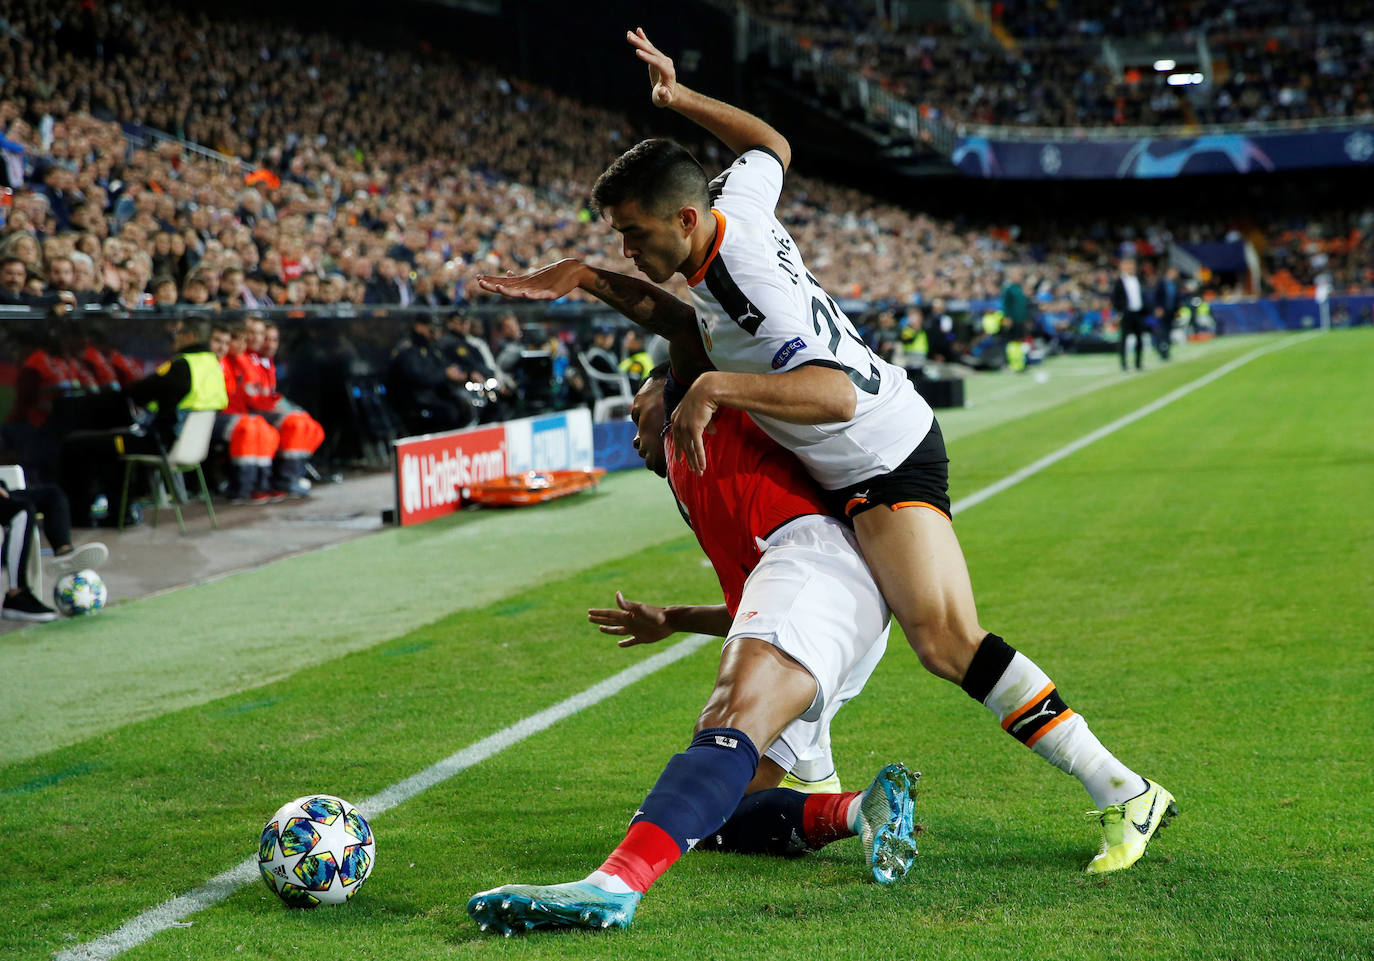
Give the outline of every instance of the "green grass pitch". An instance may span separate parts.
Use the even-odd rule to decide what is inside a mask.
[[[463,909],[470,893],[508,881],[569,881],[599,865],[670,754],[682,748],[713,680],[714,644],[374,818],[378,865],[367,885],[347,907],[291,911],[256,882],[120,956],[135,961],[172,959],[741,958],[1101,959],[1366,959],[1374,957],[1374,729],[1374,331],[1313,335],[1263,356],[956,517],[986,625],[1038,661],[1111,750],[1176,793],[1182,813],[1133,870],[1096,880],[1080,873],[1098,843],[1083,790],[1002,733],[984,708],[924,672],[898,635],[865,694],[841,711],[834,728],[835,755],[846,786],[858,788],[886,761],[902,759],[921,772],[921,853],[908,879],[890,889],[863,882],[854,839],[794,862],[690,853],[653,888],[628,932],[544,934],[509,940],[481,936]],[[0,768],[0,959],[40,959],[106,934],[153,905],[189,891],[253,853],[262,822],[284,801],[315,790],[359,800],[654,653],[620,650],[585,624],[582,613],[614,592],[661,602],[710,600],[718,590],[691,537],[676,535],[582,564],[559,536],[589,537],[573,504],[551,513],[488,518],[482,544],[451,560],[452,613],[379,644],[351,643],[322,661],[234,682],[236,693],[139,712],[32,754],[11,743]],[[1247,338],[1211,355],[951,439],[952,481],[956,500],[1265,342]],[[102,613],[122,648],[91,654],[87,673],[98,680],[101,658],[145,658],[151,686],[159,661],[146,652],[177,645],[183,629],[164,605],[219,621],[245,602],[228,581]],[[465,572],[502,553],[505,529],[521,551],[568,558],[515,592],[483,587],[473,604],[459,602]],[[362,578],[343,549],[272,564],[263,575],[279,583]],[[419,534],[381,556],[398,580],[436,564]],[[22,664],[42,633],[18,632],[0,645],[0,665]],[[364,583],[336,588],[339,623]],[[310,624],[291,623],[293,643],[309,643]],[[289,609],[264,607],[264,631]],[[632,522],[605,537],[633,538]],[[345,630],[329,622],[320,643]]]

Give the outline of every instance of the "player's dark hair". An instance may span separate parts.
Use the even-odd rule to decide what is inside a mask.
[[[208,341],[211,333],[211,321],[201,318],[186,318],[180,322],[179,332],[191,334],[194,343],[202,344]]]
[[[651,370],[645,379],[647,381],[667,379],[671,371],[671,362],[665,362],[658,365]]]
[[[705,171],[689,151],[674,141],[663,138],[654,138],[639,143],[616,159],[600,176],[593,187],[592,196],[593,205],[599,214],[609,207],[633,201],[655,216],[668,217],[684,206],[696,206],[703,210],[710,208],[709,179]]]

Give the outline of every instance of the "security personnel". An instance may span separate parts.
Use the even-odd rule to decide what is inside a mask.
[[[905,360],[909,362],[923,361],[929,356],[929,338],[923,326],[913,325],[904,325],[901,329],[899,337],[902,345]]]
[[[651,355],[646,351],[643,338],[635,329],[628,329],[625,334],[622,343],[623,358],[619,363],[619,369],[627,375],[632,393],[637,392],[642,383],[654,366]]]
[[[111,430],[73,432],[61,441],[59,476],[72,508],[72,522],[75,527],[91,527],[90,507],[95,494],[105,494],[108,500],[119,484],[119,456],[128,453],[159,453],[172,447],[189,410],[222,410],[227,404],[225,381],[219,359],[209,348],[210,322],[198,319],[180,322],[172,332],[175,355],[152,374],[130,385],[125,395],[146,412],[129,425]],[[119,518],[111,517],[108,522],[115,525]]]
[[[386,377],[388,399],[402,419],[409,434],[414,435],[466,427],[475,421],[475,414],[464,387],[468,374],[447,358],[437,339],[437,330],[427,316],[418,316],[414,319],[410,336],[400,342],[392,351]]]

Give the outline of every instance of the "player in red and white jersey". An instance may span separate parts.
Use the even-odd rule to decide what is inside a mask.
[[[661,369],[649,377],[632,402],[636,447],[650,469],[668,478],[678,504],[718,573],[726,605],[664,608],[618,599],[617,608],[588,611],[604,633],[623,637],[622,646],[658,641],[681,629],[725,636],[716,683],[687,751],[673,758],[637,812],[624,839],[600,867],[583,881],[551,885],[508,885],[472,896],[467,910],[484,927],[508,933],[546,926],[595,928],[628,925],[643,892],[685,852],[694,847],[756,853],[794,854],[857,833],[863,836],[866,864],[874,879],[887,884],[906,874],[915,853],[913,810],[916,777],[900,765],[886,765],[864,793],[806,794],[774,787],[795,763],[828,753],[828,727],[838,708],[860,691],[885,650],[889,615],[850,531],[827,513],[820,493],[795,457],[766,437],[742,411],[723,412],[707,442],[719,455],[701,475],[677,465],[664,433],[666,372]]]
[[[664,438],[661,451],[651,442],[641,444],[639,448],[648,468],[667,479],[680,510],[717,573],[730,615],[735,615],[747,576],[754,570],[762,554],[761,544],[790,522],[807,517],[822,517],[832,521],[819,491],[797,458],[771,440],[741,411],[723,410],[713,422],[714,433],[707,439],[715,457],[700,475],[690,470],[684,459],[677,457],[670,437]],[[643,405],[631,409],[636,414]]]
[[[804,261],[772,213],[792,154],[786,138],[758,117],[689,89],[677,81],[673,62],[639,30],[626,35],[638,58],[648,66],[654,104],[676,111],[715,135],[740,158],[714,182],[683,147],[666,139],[643,140],[612,163],[593,187],[593,203],[622,238],[623,252],[654,284],[566,260],[521,278],[478,278],[485,289],[527,299],[554,299],[580,286],[672,343],[675,370],[702,369],[673,415],[674,441],[694,471],[707,465],[704,433],[720,408],[741,409],[799,457],[823,487],[835,514],[851,519],[865,558],[912,648],[929,671],[956,684],[996,715],[1003,729],[1055,766],[1079,779],[1099,809],[1104,843],[1086,869],[1099,873],[1128,868],[1142,856],[1149,840],[1177,809],[1169,791],[1129,769],[1101,744],[1037,664],[980,625],[966,564],[949,515],[948,464],[939,428],[928,410],[859,339],[843,313],[805,271]],[[682,275],[692,289],[692,306],[654,285]]]

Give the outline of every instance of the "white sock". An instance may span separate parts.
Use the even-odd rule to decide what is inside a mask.
[[[1059,769],[1079,779],[1098,808],[1122,802],[1141,793],[1145,786],[1143,779],[1113,756],[1091,732],[1085,720],[1065,705],[1049,677],[1028,658],[1017,652],[983,703],[999,718],[1004,729]]]
[[[624,894],[631,893],[633,889],[622,880],[618,875],[608,874],[598,870],[588,875],[584,880],[584,882],[614,894]]]
[[[850,832],[857,835],[859,832],[859,819],[863,794],[861,793],[852,799],[847,808],[846,813],[846,823]]]

